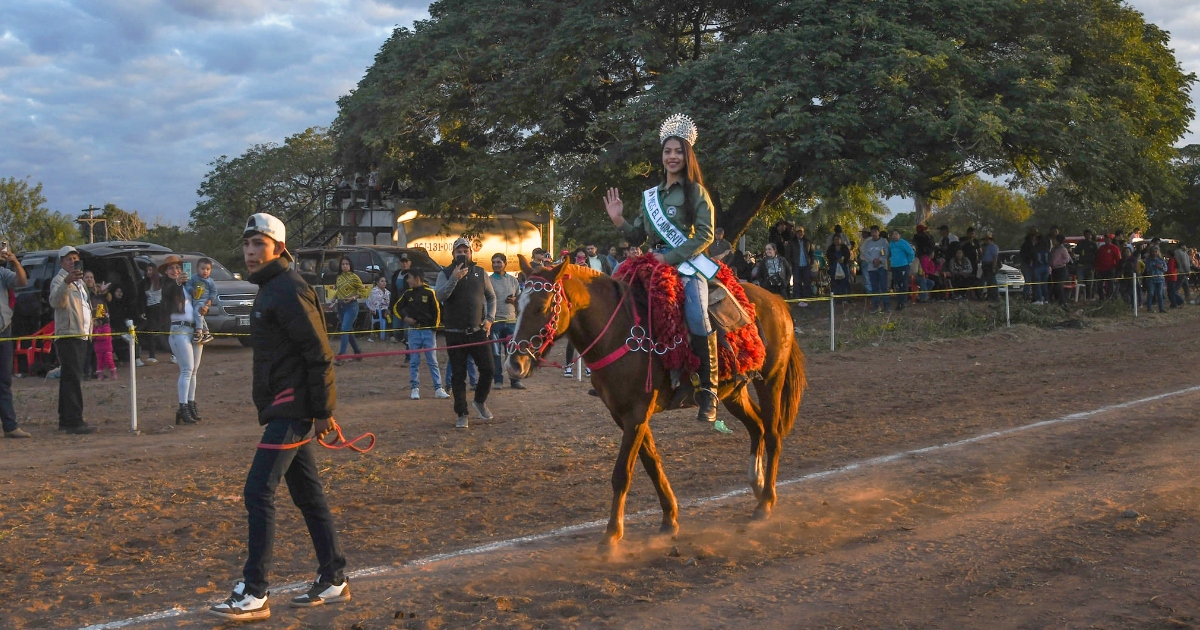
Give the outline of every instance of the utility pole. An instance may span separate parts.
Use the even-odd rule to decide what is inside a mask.
[[[89,213],[87,218],[81,217],[77,219],[77,223],[89,225],[89,243],[94,243],[94,225],[97,223],[106,223],[106,219],[103,217],[94,217],[94,213],[97,209],[91,204],[89,204],[89,208],[80,211]]]

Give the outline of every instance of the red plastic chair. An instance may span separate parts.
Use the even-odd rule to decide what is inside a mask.
[[[25,357],[27,373],[31,375],[38,354],[44,354],[48,356],[52,350],[52,339],[22,339],[16,341],[14,345],[14,364],[13,369],[14,373],[19,373],[19,358]],[[51,336],[55,333],[55,322],[51,322],[33,334],[33,337]]]

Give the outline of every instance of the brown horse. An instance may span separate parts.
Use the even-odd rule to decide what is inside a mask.
[[[664,514],[660,531],[671,535],[678,531],[678,507],[661,462],[649,424],[651,416],[667,407],[674,395],[671,374],[657,358],[651,360],[645,350],[620,354],[635,325],[634,307],[630,286],[588,268],[566,263],[533,272],[523,256],[520,264],[527,278],[520,300],[516,330],[509,344],[508,372],[515,378],[527,378],[555,337],[566,335],[588,364],[607,363],[592,372],[592,384],[623,434],[612,478],[613,495],[610,516],[603,543],[612,546],[623,537],[625,504],[637,455],[655,487]],[[744,424],[750,436],[749,483],[758,501],[753,518],[768,519],[776,500],[776,478],[783,440],[793,426],[806,382],[803,356],[795,340],[789,309],[780,298],[754,285],[742,285],[757,313],[757,326],[766,347],[766,358],[759,377],[753,381],[757,402],[751,396],[745,380],[720,383],[718,394],[726,409]],[[649,368],[650,392],[644,391]]]

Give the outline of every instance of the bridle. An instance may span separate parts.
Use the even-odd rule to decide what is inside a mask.
[[[536,277],[525,282],[522,286],[523,291],[531,293],[540,292],[547,292],[551,294],[551,314],[543,328],[528,339],[518,340],[515,337],[507,343],[507,352],[511,355],[525,354],[536,360],[553,345],[564,303],[569,307],[569,303],[561,280],[549,281]],[[562,279],[570,278],[568,273]]]
[[[551,314],[543,328],[526,340],[511,339],[506,348],[510,355],[524,354],[537,361],[553,344],[563,308],[571,308],[562,283],[572,276],[564,274],[560,280],[550,281],[538,278],[526,281],[521,287],[528,292],[546,292],[551,294]],[[606,366],[630,352],[644,352],[661,356],[674,349],[684,341],[678,336],[671,344],[655,343],[649,333],[641,324],[641,318],[634,307],[633,312],[634,323],[626,340],[616,350],[589,365],[595,370]],[[604,327],[596,336],[588,347],[578,353],[581,358],[601,341],[608,331],[625,302],[630,292],[626,291],[622,295]]]

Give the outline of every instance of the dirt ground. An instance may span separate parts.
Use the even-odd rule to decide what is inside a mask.
[[[653,425],[669,478],[681,502],[681,533],[672,540],[657,536],[658,503],[640,467],[630,497],[627,536],[616,558],[598,554],[599,526],[568,527],[606,519],[618,430],[587,386],[546,369],[527,381],[529,390],[498,390],[489,402],[497,419],[456,431],[450,401],[434,400],[425,374],[424,400],[408,401],[408,370],[394,357],[338,367],[339,418],[349,435],[373,430],[380,442],[369,455],[323,451],[318,455],[351,569],[371,572],[353,580],[353,602],[300,612],[286,607],[287,593],[275,592],[271,628],[633,627],[926,628],[1189,628],[1200,624],[1197,554],[1200,526],[1198,390],[1072,420],[917,453],[909,452],[1199,385],[1200,309],[1190,309],[1080,330],[1015,328],[974,339],[894,344],[810,355],[809,387],[781,466],[780,504],[770,522],[750,522],[753,499],[743,494],[708,502],[702,499],[744,489],[749,444],[741,425],[721,411],[735,434],[718,435],[685,411],[659,415]],[[259,434],[250,403],[249,351],[226,340],[207,347],[200,370],[201,425],[173,427],[175,366],[165,362],[139,370],[140,436],[128,434],[129,381],[85,383],[86,419],[101,428],[95,436],[64,436],[55,431],[56,382],[26,377],[15,384],[18,414],[33,440],[0,440],[0,588],[11,599],[0,611],[2,628],[70,628],[112,622],[179,608],[185,612],[134,627],[212,627],[197,611],[227,595],[245,558],[241,486]],[[312,580],[315,564],[304,526],[284,491],[279,493],[274,588]],[[821,330],[820,313],[798,313],[801,329]],[[482,545],[550,533],[536,541],[481,549]]]

